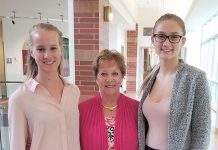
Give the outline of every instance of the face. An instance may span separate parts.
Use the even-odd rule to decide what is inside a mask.
[[[35,60],[38,67],[38,73],[46,72],[47,73],[53,72],[57,73],[58,67],[59,66],[61,61],[62,51],[61,47],[59,43],[59,37],[57,32],[53,31],[46,30],[40,29],[42,30],[38,30],[32,34],[32,40],[31,55]]]
[[[113,60],[111,61],[100,61],[99,66],[99,70],[97,76],[96,81],[99,87],[100,92],[102,96],[118,96],[120,92],[119,93],[120,88],[123,78],[122,74],[117,63]]]
[[[160,59],[177,59],[179,58],[179,54],[181,50],[181,49],[185,43],[186,39],[185,37],[179,37],[183,35],[183,34],[181,26],[175,21],[173,20],[166,20],[168,21],[163,21],[158,24],[154,32],[156,35],[151,37],[152,42],[153,46],[154,44],[155,50]],[[163,42],[159,42],[162,40],[157,41],[158,39],[162,39],[165,36],[170,36]],[[170,41],[171,39],[171,43]],[[175,40],[175,44],[174,42]]]

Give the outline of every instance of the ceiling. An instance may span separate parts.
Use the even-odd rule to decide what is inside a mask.
[[[188,12],[190,7],[192,4],[193,0],[136,0],[137,3],[139,8],[150,10],[149,9],[159,10],[156,12],[169,12],[174,13],[178,15],[184,19],[185,19],[186,16]]]
[[[185,20],[189,27],[195,28],[193,25],[198,25],[204,23],[206,18],[210,17],[216,11],[218,11],[218,0],[109,0],[109,2],[115,1],[119,1],[125,8],[128,12],[134,19],[137,23],[141,21],[145,18],[150,18],[146,20],[148,20],[152,23],[161,15],[166,12],[174,13],[178,15]],[[61,15],[63,15],[63,20],[67,19],[68,8],[67,4],[69,0],[0,0],[0,18],[11,17],[15,15],[15,18],[38,19],[41,17],[43,19],[53,19],[60,20],[62,19]],[[119,13],[118,9],[117,11],[114,13]],[[15,13],[14,15],[13,10]]]
[[[0,0],[0,16],[12,16],[14,15],[13,11],[15,11],[15,16],[18,17],[23,17],[30,18],[39,17],[41,12],[41,17],[44,18],[56,18],[56,19],[60,18],[60,15],[64,15],[65,18],[67,18],[67,4],[68,0]],[[134,9],[131,5],[137,6],[141,9],[145,9],[147,10],[152,9],[164,11],[170,11],[180,15],[183,17],[185,17],[193,0],[141,0],[116,0],[118,1],[122,1],[122,2],[130,12]]]
[[[64,18],[67,19],[67,0],[0,0],[0,16],[3,17],[7,17],[14,16],[13,10],[14,12],[15,10],[15,17],[18,18],[25,18],[29,19],[34,18],[39,18],[41,12],[41,18],[48,19],[46,18],[55,19],[60,19],[61,21],[62,17],[59,15],[63,15]]]

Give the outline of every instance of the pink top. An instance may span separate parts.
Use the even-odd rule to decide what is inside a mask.
[[[145,100],[142,107],[144,116],[145,116],[148,122],[149,127],[146,139],[146,144],[150,147],[160,150],[167,150],[168,146],[168,120],[169,116],[170,100],[168,100],[162,101],[158,103],[151,101],[149,94],[148,95]]]
[[[17,89],[9,99],[9,128],[10,150],[25,150],[27,143],[27,138],[31,140],[30,150],[80,150],[79,135],[79,117],[78,104],[80,92],[77,86],[71,84],[65,83],[60,104],[56,103],[52,100],[53,98],[46,89],[33,79],[30,79],[23,84],[19,89]]]
[[[90,99],[79,104],[80,116],[80,134],[81,150],[108,150],[108,138],[107,129],[101,103],[100,93],[96,95],[96,96]],[[138,150],[138,134],[137,123],[138,101],[132,99],[122,94],[120,94],[118,101],[118,105],[117,107],[115,120],[114,143],[114,150]]]
[[[111,117],[105,116],[105,120],[108,136],[108,150],[114,150],[115,148],[114,142],[115,136],[114,138],[115,124],[115,117]]]

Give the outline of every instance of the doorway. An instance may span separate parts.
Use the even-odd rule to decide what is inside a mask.
[[[0,19],[0,100],[7,98],[7,94],[6,85],[5,80],[6,82],[5,71],[4,52],[3,37],[3,32],[2,19]]]

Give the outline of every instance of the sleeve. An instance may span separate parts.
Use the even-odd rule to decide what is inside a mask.
[[[18,98],[17,99],[15,95],[14,97],[10,98],[9,101],[8,119],[9,123],[9,134],[10,150],[25,150],[26,148],[27,132],[27,123],[25,115],[20,106],[17,102]]]
[[[76,91],[75,89],[76,95],[76,99],[79,104],[80,96],[80,90],[76,84],[75,87]]]
[[[196,87],[195,91],[194,100],[192,122],[191,131],[192,129],[191,146],[190,150],[208,150],[209,143],[210,139],[211,121],[211,111],[210,98],[210,94],[208,82],[205,72],[196,79]]]

